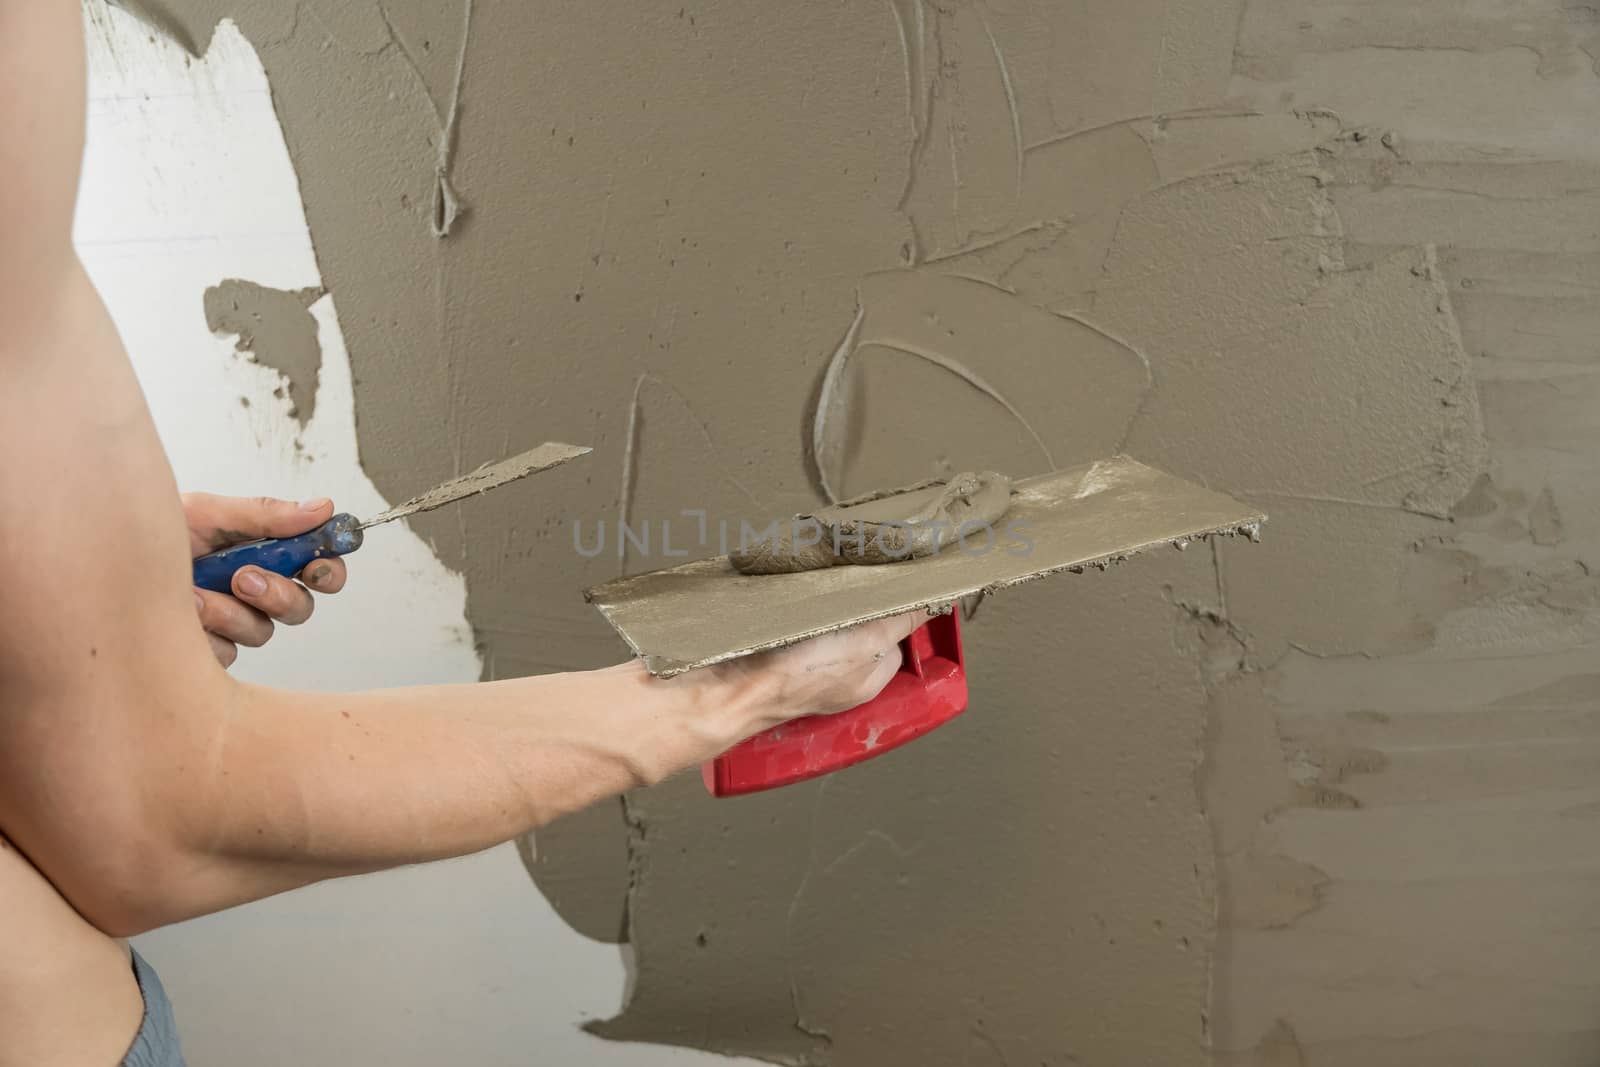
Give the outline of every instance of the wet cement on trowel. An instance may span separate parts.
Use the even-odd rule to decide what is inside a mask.
[[[983,531],[991,534],[1011,505],[1012,481],[995,472],[962,472],[947,480],[870,493],[863,498],[779,520],[775,536],[735,546],[729,557],[734,568],[744,574],[794,573],[843,565],[880,565],[924,558],[955,546]]]
[[[248,355],[255,362],[276,370],[285,380],[280,392],[290,401],[290,412],[304,428],[314,413],[322,358],[316,319],[308,309],[327,293],[321,286],[287,291],[236,279],[228,279],[206,290],[203,303],[207,325],[214,333],[236,335],[235,351]]]
[[[955,536],[945,551],[860,567],[831,565],[782,573],[744,570],[738,553],[617,579],[585,593],[653,674],[664,677],[791,644],[863,622],[907,612],[945,613],[957,602],[1061,574],[1103,569],[1160,546],[1186,549],[1215,537],[1241,535],[1258,540],[1264,514],[1227,497],[1120,456],[1014,482],[996,476],[985,488],[1000,489],[1011,498],[1004,514]],[[942,498],[923,490],[835,510],[846,530],[852,516],[913,514]]]
[[[676,518],[685,507],[737,518],[800,512],[872,487],[985,468],[1026,476],[1123,452],[1258,505],[1274,519],[1262,544],[1146,556],[1090,581],[1032,584],[995,596],[967,629],[973,710],[915,745],[818,782],[734,801],[710,801],[691,775],[539,833],[534,876],[579,929],[633,942],[633,998],[600,1034],[832,1065],[1582,1063],[1600,1058],[1593,985],[1600,875],[1589,844],[1600,795],[1599,639],[1600,443],[1594,424],[1600,192],[1598,28],[1584,7],[1166,0],[1061,5],[883,0],[794,5],[561,5],[150,0],[202,49],[220,16],[232,16],[263,57],[352,360],[363,464],[391,499],[503,454],[528,435],[596,443],[589,462],[544,477],[539,501],[495,500],[418,524],[464,576],[489,676],[600,666],[625,652],[576,591],[617,575],[616,553],[575,553],[567,519]],[[437,236],[441,173],[469,211]],[[630,571],[668,563],[658,543],[629,557]]]

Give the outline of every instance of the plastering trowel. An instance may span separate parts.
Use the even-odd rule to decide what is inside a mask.
[[[193,585],[215,592],[230,592],[234,572],[251,564],[280,575],[292,577],[315,559],[350,554],[362,546],[365,529],[400,518],[432,510],[464,498],[489,491],[529,475],[556,467],[590,452],[591,448],[551,442],[450,480],[364,522],[344,512],[313,530],[294,537],[258,540],[231,546],[193,560]]]
[[[701,768],[707,789],[717,796],[751,793],[808,779],[872,758],[928,732],[966,709],[968,687],[954,602],[1058,572],[1102,567],[1150,547],[1242,533],[1254,539],[1265,517],[1260,510],[1120,456],[1015,482],[1003,520],[931,556],[871,566],[837,566],[795,573],[742,574],[723,556],[607,582],[585,593],[654,675],[665,677],[786,645],[867,621],[920,609],[934,616],[901,644],[902,669],[876,699],[839,714],[798,719],[748,739]]]

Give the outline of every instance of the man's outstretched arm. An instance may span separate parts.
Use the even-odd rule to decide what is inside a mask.
[[[117,333],[71,249],[70,225],[81,154],[85,79],[79,5],[73,0],[0,0],[0,201],[11,209],[0,261],[0,597],[0,829],[81,913],[107,933],[128,934],[324,878],[475,851],[608,795],[655,781],[792,715],[837,711],[876,694],[898,666],[894,646],[916,620],[888,620],[785,651],[661,682],[632,664],[600,671],[488,683],[339,695],[289,692],[237,683],[218,666],[199,623],[190,580],[190,546],[176,486]]]

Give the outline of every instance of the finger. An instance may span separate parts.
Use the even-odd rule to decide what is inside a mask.
[[[928,620],[925,612],[918,610],[899,615],[853,624],[842,629],[792,646],[795,656],[802,657],[808,672],[849,670],[857,679],[870,661],[889,659],[898,664],[901,658],[896,654],[899,642]]]
[[[203,590],[195,590],[201,601],[200,614],[201,623],[207,631],[232,642],[249,647],[261,647],[271,636],[275,626],[266,615],[230,595]]]
[[[237,647],[234,643],[207,631],[206,636],[215,657],[224,668],[230,667],[237,658]]]
[[[232,580],[232,588],[236,597],[268,617],[289,625],[300,625],[310,617],[314,608],[314,601],[310,593],[298,583],[255,566],[245,566],[236,571]]]
[[[299,580],[318,593],[330,594],[339,592],[346,582],[347,570],[343,560],[335,558],[314,561],[299,574]]]
[[[267,497],[233,497],[194,493],[184,495],[183,502],[190,527],[198,538],[213,549],[260,538],[293,536],[315,528],[330,519],[334,513],[333,503],[326,498],[297,502]]]
[[[237,658],[237,648],[234,643],[203,629],[204,633],[214,657],[224,669],[230,667]],[[195,598],[197,617],[202,616],[206,608],[206,604],[199,590],[195,590]]]
[[[928,622],[930,617],[925,610],[918,609],[913,611],[861,624],[859,630],[861,638],[866,642],[894,645]]]

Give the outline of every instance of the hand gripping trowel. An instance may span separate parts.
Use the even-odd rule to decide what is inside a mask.
[[[864,761],[921,736],[966,709],[967,680],[954,602],[1062,571],[1101,568],[1148,548],[1222,535],[1257,536],[1265,516],[1255,508],[1121,456],[1015,482],[1005,518],[969,540],[924,558],[874,565],[836,566],[799,573],[739,574],[726,555],[607,582],[585,593],[654,675],[666,677],[796,642],[870,620],[921,609],[934,616],[901,644],[902,669],[876,699],[838,714],[797,719],[746,740],[701,768],[706,788],[717,797],[751,793],[816,777]]]

